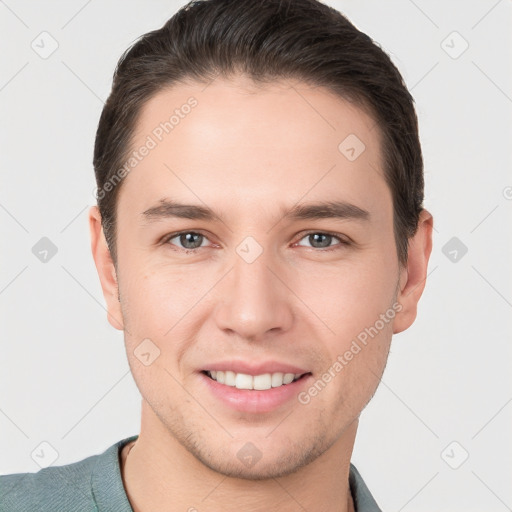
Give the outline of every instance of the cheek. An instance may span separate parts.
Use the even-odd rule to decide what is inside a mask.
[[[158,401],[172,391],[176,397],[180,394],[180,389],[176,387],[176,379],[182,381],[186,376],[183,372],[184,361],[193,347],[208,310],[208,292],[215,283],[215,276],[210,273],[187,272],[166,266],[155,266],[150,270],[148,265],[139,265],[146,271],[138,273],[132,272],[131,276],[121,282],[123,295],[123,314],[126,328],[125,333],[126,351],[134,377],[143,395]],[[140,360],[141,354],[148,353],[158,355],[148,367]]]
[[[193,325],[193,307],[204,293],[199,283],[192,282],[184,276],[183,271],[179,274],[168,269],[155,270],[133,273],[120,284],[123,298],[123,314],[126,328],[124,337],[127,355],[134,379],[142,395],[149,402],[157,408],[171,407],[180,395],[180,389],[176,382],[184,377],[180,374],[180,362],[190,343],[194,336]]]
[[[359,415],[376,391],[386,364],[392,336],[393,309],[387,318],[384,313],[389,310],[376,304],[369,306],[365,300],[363,309],[358,311],[348,308],[339,315],[340,319],[334,326],[336,334],[325,339],[326,357],[322,374],[317,374],[316,386],[320,389],[324,388],[323,382],[329,381],[325,387],[325,391],[318,392],[313,388],[312,393],[318,396],[315,407],[320,414],[330,410],[334,416],[333,425]],[[380,319],[383,313],[385,320]]]
[[[138,273],[133,273],[122,283],[123,303],[129,326],[137,334],[164,340],[170,338],[173,332],[192,310],[197,302],[208,291],[208,284],[198,275],[192,275],[176,269],[165,268],[167,269],[155,269]]]
[[[398,269],[394,272],[397,263],[384,257],[380,256],[373,258],[365,258],[365,261],[353,262],[341,262],[337,265],[320,268],[311,268],[307,271],[298,271],[295,278],[297,295],[302,298],[312,312],[328,326],[327,337],[333,338],[333,345],[338,345],[339,349],[366,328],[373,326],[383,313],[392,307],[397,285]]]

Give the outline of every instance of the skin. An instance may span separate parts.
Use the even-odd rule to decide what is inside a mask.
[[[392,195],[383,177],[379,129],[364,111],[324,89],[292,81],[275,82],[258,87],[239,74],[230,80],[218,78],[208,86],[189,82],[161,92],[144,105],[134,137],[134,147],[139,147],[154,128],[193,95],[199,103],[125,178],[118,198],[118,263],[114,266],[102,232],[98,207],[89,209],[91,245],[112,326],[123,330],[130,369],[142,396],[141,431],[136,442],[122,451],[122,476],[133,510],[290,511],[303,507],[308,511],[353,510],[348,483],[349,466],[360,413],[375,392],[386,363],[392,335],[408,328],[416,317],[417,303],[423,291],[431,248],[432,216],[423,210],[415,238],[411,238],[407,266],[399,266],[393,231]],[[223,404],[206,389],[199,371],[213,361],[236,359],[253,361],[276,360],[296,365],[311,372],[310,385],[327,371],[363,329],[374,325],[381,315],[398,302],[402,309],[306,406],[293,399],[268,413],[256,414],[237,411]],[[344,200],[368,212],[368,218],[289,220],[282,213],[298,203]],[[187,204],[208,205],[221,219],[207,220],[169,218],[147,223],[141,214],[164,197]],[[337,148],[348,134],[355,134],[367,147],[352,163]],[[235,250],[248,235],[254,238],[264,251],[253,263],[247,263]],[[167,242],[164,237],[184,230],[203,234],[202,247],[185,252],[178,236]],[[147,337],[160,349],[160,355],[147,367],[133,354],[137,347]],[[250,468],[241,463],[236,453],[249,441],[263,454],[260,460]],[[319,246],[307,235],[326,232],[340,234]]]

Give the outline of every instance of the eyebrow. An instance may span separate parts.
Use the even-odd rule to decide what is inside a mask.
[[[343,201],[325,201],[327,202],[305,203],[295,205],[290,209],[281,213],[281,219],[298,220],[312,220],[328,218],[339,219],[369,220],[370,216],[369,212],[353,204]],[[181,218],[193,220],[202,220],[211,221],[222,218],[216,214],[210,207],[191,204],[184,204],[165,198],[160,200],[159,204],[146,210],[141,214],[147,223],[168,218]]]

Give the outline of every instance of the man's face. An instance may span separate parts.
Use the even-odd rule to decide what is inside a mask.
[[[392,196],[383,176],[380,136],[373,120],[359,109],[322,88],[313,89],[299,82],[275,83],[256,90],[245,78],[233,82],[217,79],[209,85],[181,85],[158,94],[145,105],[137,124],[133,148],[148,144],[148,135],[156,143],[125,179],[119,194],[117,214],[118,283],[121,302],[118,317],[124,327],[127,354],[133,375],[143,397],[143,422],[149,429],[172,436],[202,463],[224,474],[261,478],[287,474],[316,459],[343,439],[374,392],[384,368],[392,335],[400,273],[394,239]],[[174,208],[175,215],[143,214],[160,206],[162,200],[212,210],[213,217],[194,215],[193,209]],[[182,114],[168,134],[157,128],[177,110]],[[213,380],[207,371],[228,372],[226,385]],[[302,374],[302,378],[284,385],[279,373]],[[306,211],[306,207],[329,203],[343,206],[336,208]],[[192,95],[198,103],[191,108],[181,108]],[[237,389],[255,385],[263,389]]]

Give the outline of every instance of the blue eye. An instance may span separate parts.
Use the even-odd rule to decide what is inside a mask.
[[[342,246],[349,245],[349,242],[340,236],[325,232],[310,232],[301,238],[295,245],[317,249],[325,250],[332,250]],[[185,231],[172,234],[163,239],[163,243],[171,245],[179,250],[192,252],[202,247],[207,247],[209,244],[209,239],[204,235],[200,233],[191,231]],[[305,240],[308,243],[300,243]]]
[[[171,243],[178,246],[179,248],[187,250],[196,249],[203,246],[208,244],[202,244],[208,240],[204,235],[194,232],[184,232],[173,235],[165,240],[166,243]],[[180,245],[171,241],[176,239]]]
[[[348,243],[339,237],[329,233],[321,232],[312,232],[303,237],[301,240],[307,240],[310,244],[305,246],[309,247],[321,249],[326,249],[334,247],[337,245],[345,245]],[[335,239],[339,242],[333,245],[332,243]],[[298,245],[302,245],[299,242]]]

